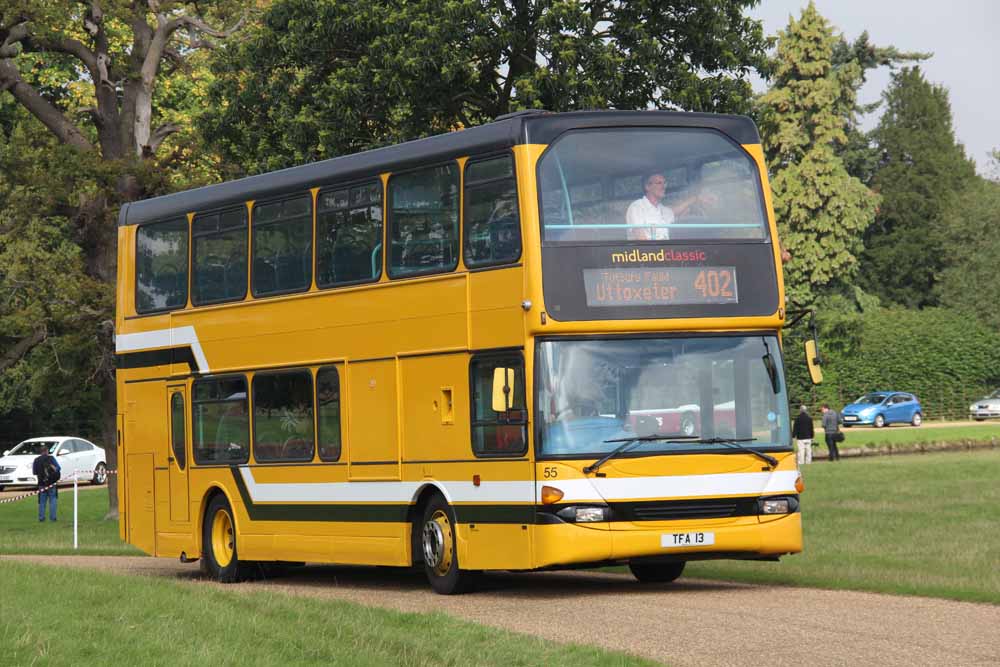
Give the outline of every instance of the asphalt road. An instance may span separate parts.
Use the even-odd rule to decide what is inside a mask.
[[[328,599],[339,599],[411,612],[441,611],[454,617],[562,642],[572,641],[624,651],[678,666],[880,665],[886,667],[920,665],[999,665],[1000,659],[1000,606],[922,598],[682,579],[670,585],[644,586],[625,575],[591,572],[514,574],[490,574],[476,593],[447,597],[432,593],[421,574],[384,568],[351,568],[328,566],[295,567],[286,577],[225,587],[237,591],[263,590]],[[74,567],[92,568],[185,581],[201,586],[222,586],[201,579],[197,563],[185,565],[172,560],[135,557],[0,556]]]

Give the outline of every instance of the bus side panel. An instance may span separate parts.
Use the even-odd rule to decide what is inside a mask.
[[[524,320],[525,314],[521,304],[524,298],[524,272],[522,267],[478,272],[469,274],[470,312],[470,348],[476,350],[507,347],[524,347]]]
[[[155,555],[154,480],[153,456],[150,452],[126,455],[127,500],[129,509],[128,516],[128,532],[131,544],[151,555]]]

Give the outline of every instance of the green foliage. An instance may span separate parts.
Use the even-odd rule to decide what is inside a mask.
[[[926,81],[918,66],[896,73],[885,96],[887,108],[873,136],[879,149],[879,166],[872,185],[883,197],[875,222],[866,232],[862,271],[866,288],[890,301],[910,307],[936,305],[938,301],[934,285],[947,257],[952,251],[941,234],[942,220],[952,205],[952,194],[966,187],[975,176],[973,163],[966,158],[963,147],[955,141],[947,90]]]
[[[910,310],[899,308],[874,308],[861,312],[852,311],[846,300],[831,299],[830,308],[823,302],[818,320],[820,343],[824,364],[824,383],[813,389],[799,367],[804,365],[800,349],[788,347],[790,398],[815,404],[823,402],[839,407],[871,390],[892,390],[913,392],[921,399],[926,419],[957,413],[966,414],[968,403],[1000,384],[1000,332],[972,317],[958,315],[955,311],[941,308]]]
[[[102,172],[73,149],[60,145],[20,111],[20,122],[14,123],[8,137],[0,136],[0,252],[0,341],[5,352],[14,349],[19,342],[30,338],[38,341],[0,375],[0,415],[14,410],[52,413],[56,405],[69,409],[82,403],[93,407],[97,375],[112,370],[101,348],[101,333],[110,338],[108,319],[112,310],[112,288],[88,275],[84,248],[90,236],[107,223],[100,210],[82,213],[82,225],[74,224],[72,202],[100,195],[108,184],[93,176]]]
[[[746,111],[750,97],[748,70],[764,67],[765,40],[759,23],[741,14],[756,0],[692,0],[579,3],[575,0],[536,0],[514,3],[497,0],[392,0],[387,2],[330,0],[276,0],[246,38],[223,47],[214,65],[210,101],[200,124],[206,135],[230,160],[251,171],[263,171],[480,124],[510,111],[538,107],[556,111],[610,107],[632,109],[654,106],[709,111]]]
[[[798,21],[791,19],[786,31],[780,32],[772,88],[759,99],[761,126],[774,196],[774,208],[783,246],[791,253],[791,260],[784,266],[786,291],[794,304],[811,305],[820,292],[850,287],[857,270],[857,257],[862,252],[861,233],[872,223],[878,198],[847,171],[838,153],[848,141],[846,129],[855,109],[856,91],[862,80],[863,67],[855,61],[834,62],[834,50],[838,42],[829,25],[810,2]]]
[[[995,329],[1000,329],[1000,312],[995,306],[1000,300],[1000,238],[996,232],[1000,227],[1000,182],[976,178],[968,187],[953,197],[941,217],[942,245],[947,251],[943,269],[937,276],[936,290],[941,302],[961,312],[967,318],[978,318]]]

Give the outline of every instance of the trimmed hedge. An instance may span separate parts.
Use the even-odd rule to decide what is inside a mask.
[[[897,308],[872,308],[863,313],[838,311],[818,312],[817,317],[825,381],[816,388],[809,382],[801,347],[806,332],[802,326],[786,337],[790,399],[793,403],[804,402],[814,405],[825,402],[838,409],[864,393],[875,390],[907,391],[916,394],[922,402],[925,419],[966,417],[970,403],[1000,386],[1000,334],[979,321],[943,308],[908,310]]]

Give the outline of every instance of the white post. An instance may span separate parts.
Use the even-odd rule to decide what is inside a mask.
[[[78,549],[78,479],[75,473],[73,477],[74,487],[74,550]]]

